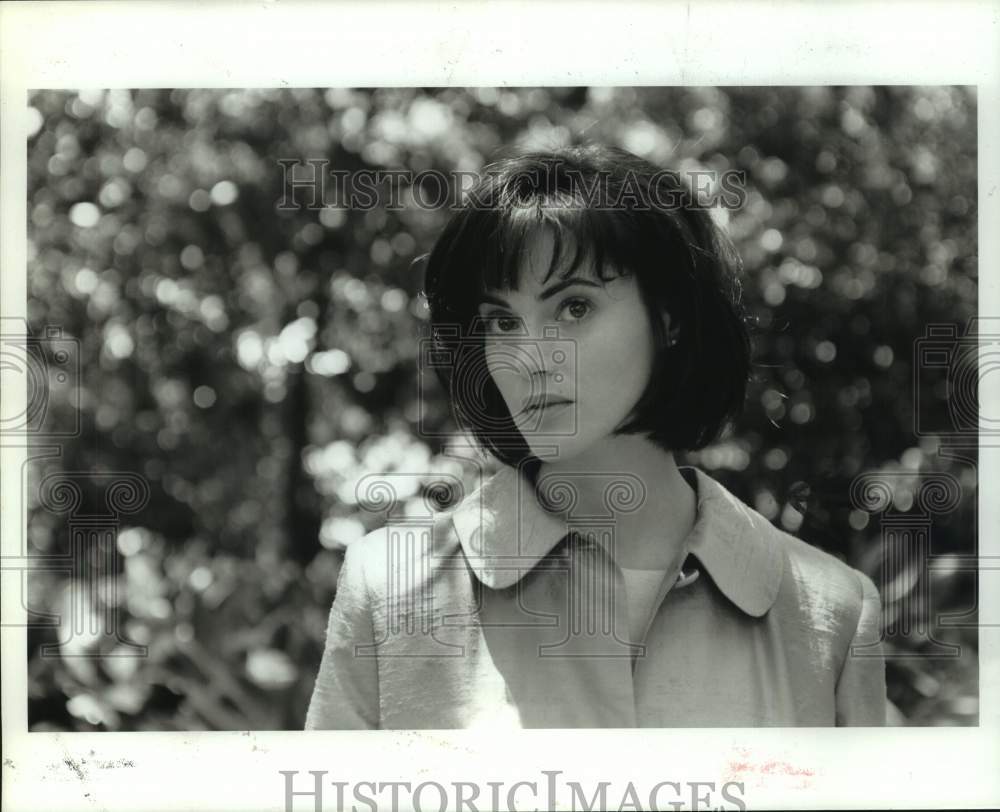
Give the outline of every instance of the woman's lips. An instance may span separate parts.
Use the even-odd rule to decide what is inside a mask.
[[[525,411],[529,413],[533,413],[538,410],[550,411],[565,406],[570,405],[573,401],[565,400],[556,402],[546,403],[528,406]]]

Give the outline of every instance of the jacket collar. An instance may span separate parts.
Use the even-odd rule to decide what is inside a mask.
[[[713,478],[694,467],[680,465],[680,471],[695,488],[697,495],[696,522],[688,539],[689,553],[695,556],[724,595],[746,614],[759,618],[769,610],[777,596],[783,573],[783,554],[771,535],[776,530],[765,517],[750,508]],[[490,588],[502,589],[513,585],[551,551],[568,533],[565,523],[539,506],[530,483],[511,467],[505,466],[453,509],[452,521],[469,564],[481,582]]]

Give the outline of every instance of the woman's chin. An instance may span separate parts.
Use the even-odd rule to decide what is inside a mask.
[[[547,434],[536,432],[525,438],[533,455],[544,461],[561,460],[568,460],[581,454],[589,447],[590,443],[580,437],[555,434]]]

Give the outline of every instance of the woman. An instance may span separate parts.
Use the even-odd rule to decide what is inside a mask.
[[[742,409],[750,366],[750,338],[739,302],[738,261],[704,209],[686,204],[679,179],[622,150],[593,146],[511,157],[491,166],[428,256],[425,285],[436,344],[436,368],[450,395],[458,419],[503,466],[475,492],[424,528],[391,523],[348,547],[305,728],[601,727],[879,725],[885,722],[885,687],[877,589],[866,575],[777,528],[698,468],[677,465],[674,454],[710,444]]]

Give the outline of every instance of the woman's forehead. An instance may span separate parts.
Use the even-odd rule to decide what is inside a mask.
[[[589,250],[585,250],[579,255],[581,247],[571,232],[561,231],[557,239],[552,228],[539,228],[527,236],[510,265],[511,272],[508,276],[497,279],[483,279],[484,293],[505,293],[522,290],[536,290],[567,277],[579,277],[601,282]]]
[[[610,280],[602,280],[592,267],[592,263],[583,261],[573,270],[566,268],[560,268],[550,271],[548,265],[522,265],[518,267],[517,275],[508,286],[484,287],[482,293],[486,295],[507,296],[511,294],[534,298],[538,293],[563,280],[568,278],[585,280],[596,283],[602,287],[608,284]]]

